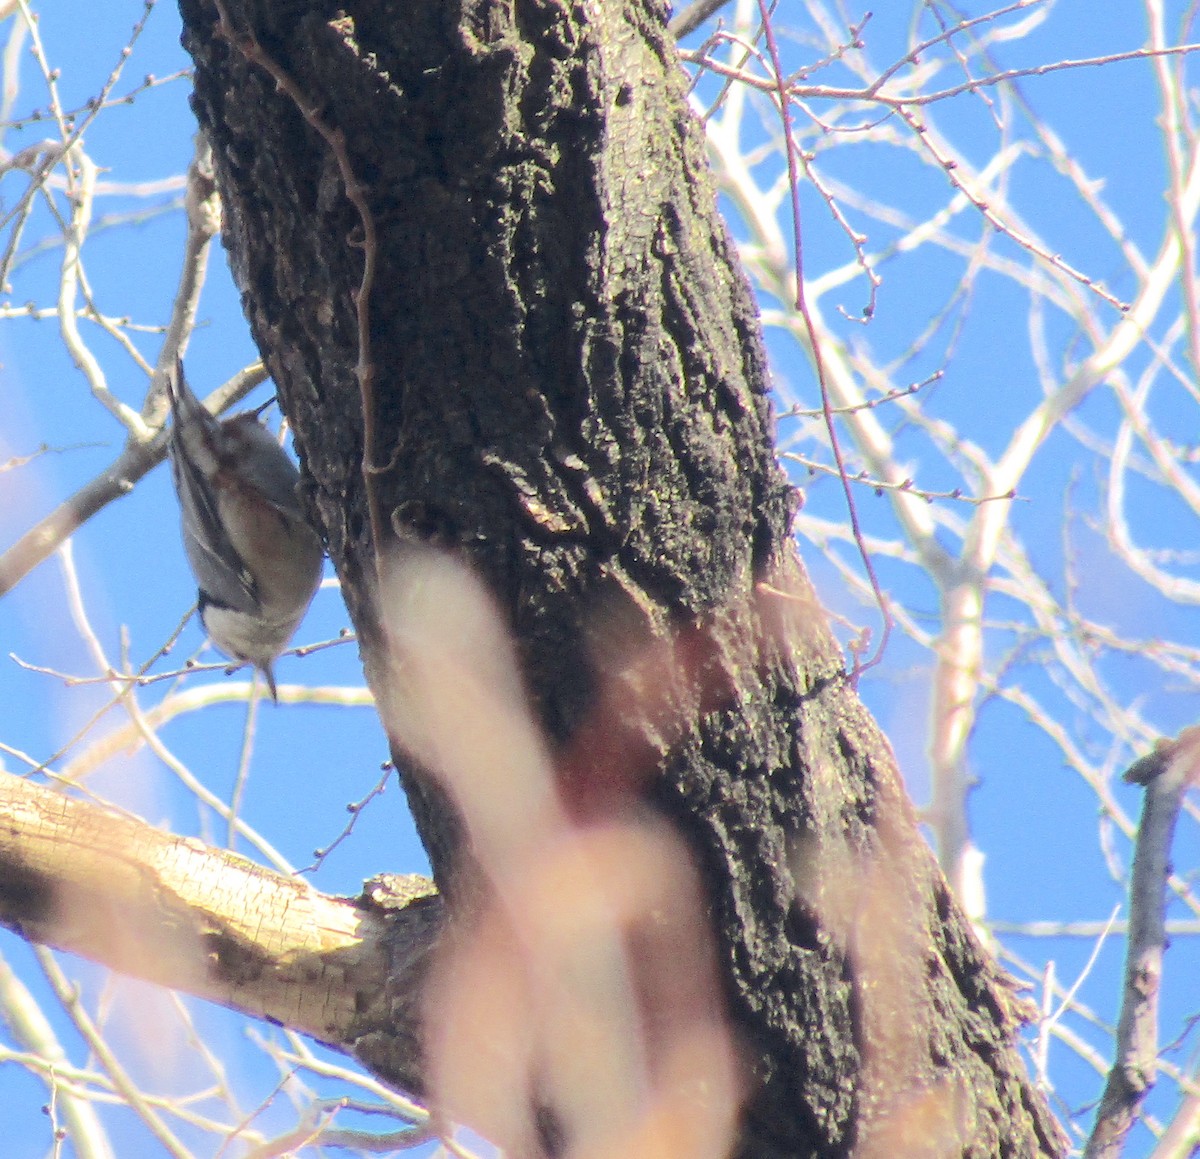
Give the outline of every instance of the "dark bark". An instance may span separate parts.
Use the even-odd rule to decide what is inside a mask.
[[[564,795],[581,816],[654,806],[685,836],[703,878],[729,1007],[755,1073],[738,1154],[748,1157],[874,1155],[1030,1156],[1059,1154],[1057,1130],[1012,1047],[1013,1002],[957,909],[913,822],[888,745],[857,698],[792,548],[790,492],[776,464],[757,311],[715,207],[700,132],[687,111],[662,7],[653,0],[367,0],[343,5],[267,0],[226,5],[228,37],[208,0],[181,0],[187,47],[196,60],[196,113],[212,141],[227,216],[225,238],[253,332],[281,394],[376,693],[388,680],[373,537],[447,547],[469,562],[499,602],[517,645],[535,713],[559,759]],[[404,780],[437,877],[453,910],[473,864],[445,794],[411,766]],[[375,417],[365,424],[355,297],[365,262],[363,213],[345,197],[345,168],[354,173],[376,234],[366,393]],[[623,669],[657,649],[670,653],[661,688],[648,690],[643,712],[611,716]]]

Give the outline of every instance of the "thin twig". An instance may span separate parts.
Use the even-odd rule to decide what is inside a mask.
[[[314,861],[296,871],[300,874],[312,873],[320,869],[329,855],[350,836],[363,812],[372,800],[383,794],[396,767],[389,760],[382,765],[382,775],[378,781],[361,800],[347,804],[346,809],[351,816],[340,833],[327,845],[314,851]]]
[[[961,488],[940,492],[930,491],[919,488],[911,477],[906,477],[899,481],[886,480],[872,477],[865,470],[854,474],[849,474],[844,466],[839,470],[794,452],[781,452],[779,457],[802,465],[812,474],[820,473],[845,479],[872,488],[878,496],[885,491],[895,491],[909,493],[930,503],[940,499],[957,501],[975,505],[1005,500],[1014,500],[1022,498],[1012,491],[1001,494],[981,496],[971,496]]]
[[[247,700],[241,747],[233,788],[230,795],[226,829],[226,847],[236,851],[239,815],[249,777],[257,730],[258,713],[262,698],[262,684],[259,671],[254,668],[251,675],[252,692]]]
[[[138,412],[118,399],[109,388],[102,367],[79,333],[76,298],[81,272],[82,250],[90,223],[95,183],[98,167],[77,145],[66,156],[68,172],[73,174],[73,188],[70,192],[73,210],[66,232],[58,296],[58,316],[64,344],[78,367],[87,379],[93,394],[118,420],[130,435],[145,443],[152,435]]]
[[[1165,883],[1168,876],[1173,835],[1183,794],[1200,769],[1200,728],[1192,727],[1131,765],[1124,778],[1145,787],[1142,817],[1138,826],[1130,888],[1130,924],[1123,996],[1113,1062],[1098,1111],[1096,1125],[1084,1151],[1084,1159],[1119,1159],[1126,1137],[1155,1078],[1158,1049],[1157,1010],[1164,952],[1167,944],[1165,925]]]
[[[46,559],[70,535],[108,504],[128,494],[136,483],[166,457],[166,433],[160,433],[149,442],[130,441],[112,464],[35,525],[0,556],[0,597],[8,592],[35,567]],[[220,410],[240,400],[267,378],[260,362],[238,373],[210,396],[206,403],[210,410]]]
[[[140,412],[118,403],[128,436],[122,452],[112,464],[43,519],[0,556],[0,596],[4,595],[78,528],[109,503],[129,493],[139,480],[165,458],[167,436],[161,429],[167,406],[157,377],[150,384]],[[195,156],[188,174],[188,228],[179,282],[166,335],[160,351],[158,366],[161,372],[182,353],[195,322],[199,297],[205,278],[209,248],[220,227],[220,207],[212,180],[207,141],[198,137]],[[64,336],[77,338],[76,360],[88,375],[94,392],[107,389],[102,372],[89,373],[87,359],[93,359],[75,328],[74,287],[65,285],[78,275],[78,249],[87,220],[78,214],[79,236],[70,241],[63,262],[63,278],[58,315]],[[244,397],[267,377],[261,362],[239,372],[205,401],[214,414]],[[85,169],[93,164],[84,157]]]
[[[375,388],[376,368],[373,360],[370,333],[370,301],[375,279],[378,256],[377,228],[368,197],[368,188],[355,173],[348,153],[344,131],[324,118],[319,106],[311,102],[293,77],[263,47],[251,29],[236,29],[224,0],[215,0],[220,34],[251,64],[265,71],[327,145],[339,171],[345,196],[358,214],[363,236],[358,245],[364,256],[360,283],[354,298],[357,326],[358,359],[355,371],[359,385],[363,424],[362,470],[377,571],[381,565],[385,526],[381,512],[376,476],[382,468],[375,462],[377,401]]]
[[[192,1153],[174,1134],[152,1107],[128,1072],[122,1065],[102,1033],[84,1007],[78,991],[67,979],[51,950],[36,944],[32,950],[57,999],[127,1105],[141,1121],[167,1154],[177,1159],[192,1159]]]
[[[846,501],[851,530],[882,617],[882,631],[874,653],[865,661],[855,660],[851,677],[855,681],[861,673],[880,662],[890,636],[893,622],[889,608],[864,539],[837,432],[817,328],[805,301],[801,217],[799,194],[799,158],[792,127],[789,95],[784,81],[780,51],[775,37],[767,0],[758,0],[767,49],[777,81],[776,96],[785,145],[792,213],[793,246],[795,258],[795,308],[803,319],[808,333],[815,371],[820,388],[825,425]]]
[[[56,1090],[64,1120],[67,1124],[73,1150],[79,1159],[115,1159],[113,1148],[88,1091],[79,1082],[63,1081],[64,1075],[73,1077],[78,1074],[41,1005],[7,962],[0,957],[0,1003],[6,1028],[6,1037],[25,1047],[42,1064],[25,1068],[38,1075],[50,1090]]]

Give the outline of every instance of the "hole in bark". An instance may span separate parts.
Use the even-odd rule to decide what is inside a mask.
[[[819,946],[818,924],[814,915],[799,902],[793,902],[785,918],[785,932],[792,944],[801,949],[816,950]]]

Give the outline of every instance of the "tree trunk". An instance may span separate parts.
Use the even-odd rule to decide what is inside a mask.
[[[336,6],[281,0],[182,0],[186,46],[196,60],[195,112],[211,140],[226,213],[225,237],[247,314],[292,424],[312,501],[357,629],[368,680],[382,704],[396,694],[379,560],[427,544],[468,563],[500,608],[569,813],[582,824],[656,815],[683,837],[701,884],[725,1006],[749,1073],[736,1150],[739,1156],[1060,1155],[1058,1131],[1012,1045],[1014,1004],[999,973],[966,925],[913,822],[887,743],[858,699],[790,540],[791,493],[777,465],[757,311],[715,206],[700,132],[686,108],[681,74],[656,0],[364,0]],[[453,921],[470,930],[483,891],[471,829],[428,763],[398,751],[407,792]],[[570,1116],[547,1099],[531,1109],[549,1151],[570,1142]]]

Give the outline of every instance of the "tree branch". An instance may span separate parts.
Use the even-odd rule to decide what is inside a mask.
[[[166,395],[159,385],[163,371],[183,353],[194,322],[205,274],[211,240],[220,231],[220,204],[211,170],[211,151],[202,133],[197,139],[195,156],[188,173],[187,204],[188,228],[179,285],[156,370],[141,411],[127,422],[128,435],[122,452],[110,466],[47,515],[0,556],[0,598],[103,507],[129,493],[135,484],[166,456],[167,434],[161,429],[167,412]],[[74,256],[63,261],[65,271],[59,311],[64,331],[73,335],[73,357],[93,380],[93,391],[100,397],[110,396],[97,369],[93,376],[86,368],[94,361],[75,328],[74,280],[78,272],[78,249],[83,243],[83,226],[77,223]],[[206,402],[215,414],[241,399],[268,377],[261,363],[256,363],[235,375]]]
[[[682,39],[694,31],[703,23],[728,3],[728,0],[693,0],[693,2],[673,17],[668,26],[671,33],[678,39]]]
[[[322,895],[303,880],[269,871],[231,852],[167,834],[130,815],[80,801],[12,775],[0,779],[0,922],[28,939],[75,953],[127,974],[179,990],[297,1030],[356,1057],[397,1085],[417,1092],[424,1086],[418,1041],[420,984],[441,926],[442,903],[426,878],[377,878],[356,900]]]
[[[48,514],[0,556],[0,597],[6,594],[35,567],[46,559],[67,538],[108,504],[128,494],[136,483],[166,457],[167,433],[160,431],[151,441],[145,442],[131,439],[111,465]],[[262,363],[257,362],[239,372],[206,399],[206,404],[215,414],[241,400],[266,379],[267,375]]]
[[[1118,1159],[1141,1104],[1155,1081],[1158,1045],[1157,1014],[1163,955],[1167,944],[1164,888],[1170,869],[1170,850],[1183,794],[1195,776],[1200,755],[1200,728],[1193,727],[1133,764],[1125,774],[1125,780],[1144,785],[1146,792],[1136,839],[1130,891],[1130,923],[1122,1007],[1118,1023],[1114,1060],[1102,1097],[1095,1127],[1084,1152],[1085,1159]]]

